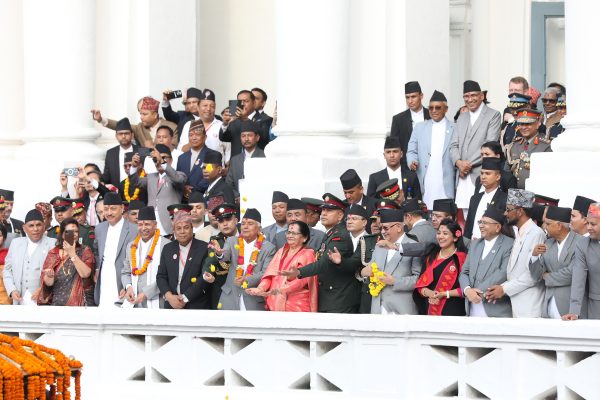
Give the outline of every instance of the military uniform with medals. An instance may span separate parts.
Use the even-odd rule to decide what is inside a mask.
[[[6,229],[8,234],[12,233],[14,237],[18,237],[25,236],[25,233],[23,229],[24,222],[14,218],[10,218],[6,220],[1,222]],[[0,197],[1,201],[7,206],[6,202],[7,203],[14,203],[14,191],[2,189],[0,189]],[[8,247],[8,243],[5,243],[5,247]]]

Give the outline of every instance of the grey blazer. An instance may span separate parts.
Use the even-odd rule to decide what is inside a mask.
[[[117,255],[115,261],[115,276],[117,283],[118,290],[120,291],[123,287],[121,278],[122,268],[126,255],[126,244],[134,240],[138,231],[136,225],[125,220],[123,224],[118,243]],[[96,226],[95,230],[96,236],[94,242],[94,246],[96,257],[96,263],[97,267],[96,272],[96,281],[94,293],[94,302],[99,306],[101,285],[101,272],[104,252],[109,224],[106,220]]]
[[[545,286],[545,291],[544,300],[542,306],[542,317],[548,318],[548,303],[554,295],[557,308],[561,316],[569,312],[571,288],[572,266],[578,235],[571,231],[566,239],[559,259],[558,254],[558,244],[556,240],[551,238],[546,241],[547,250],[535,262],[531,263],[529,267],[532,278],[537,281],[542,281]],[[545,279],[541,278],[545,271],[549,273]]]
[[[425,184],[425,179],[431,155],[432,133],[433,120],[426,120],[415,125],[409,142],[406,158],[407,164],[410,165],[414,161],[418,161],[418,167],[416,171],[422,192],[424,192]],[[446,131],[445,135],[442,159],[443,171],[443,186],[447,198],[454,198],[455,192],[455,171],[454,164],[450,155],[450,144],[455,127],[454,123],[445,117],[446,123]]]
[[[236,197],[240,196],[239,195],[239,185],[238,183],[240,179],[244,179],[244,163],[246,155],[243,149],[242,152],[232,157],[231,158],[229,170],[225,180],[226,183],[230,185],[233,189]],[[265,152],[257,146],[252,154],[251,158],[265,158]]]
[[[600,244],[597,240],[593,240],[588,237],[581,237],[577,240],[574,260],[573,258],[571,292],[570,307],[569,312],[578,315],[585,319],[584,308],[586,288],[586,282],[589,289],[587,303],[588,307],[587,312],[587,318],[592,319],[600,319]]]
[[[325,233],[319,230],[310,227],[310,238],[307,247],[312,248],[315,252],[319,251],[325,237]],[[287,243],[287,241],[285,234],[285,231],[281,231],[275,235],[275,244],[277,251]]]
[[[481,112],[472,128],[470,122],[470,112],[461,113],[457,121],[450,145],[450,153],[453,165],[455,165],[457,160],[466,160],[470,162],[473,167],[470,174],[473,184],[480,175],[481,163],[480,147],[486,142],[491,141],[498,141],[500,134],[501,116],[499,112],[486,106],[483,102]],[[458,180],[459,174],[456,174]]]
[[[130,175],[132,183],[146,189],[148,194],[148,206],[154,206],[158,213],[161,224],[165,231],[160,235],[167,235],[172,233],[172,223],[167,208],[169,205],[181,203],[184,184],[187,180],[187,176],[183,172],[174,170],[169,164],[165,169],[165,182],[159,187],[159,173],[152,173],[143,178],[138,178],[137,174]]]
[[[272,243],[275,243],[275,237],[277,233],[277,227],[276,223],[274,223],[262,229],[262,231],[265,236],[266,240],[267,240]],[[286,224],[284,231],[288,229]]]
[[[147,272],[139,276],[137,287],[137,293],[143,292],[148,300],[159,296],[159,290],[156,281],[156,276],[154,276],[154,282],[150,285],[147,284]],[[126,254],[121,273],[121,279],[123,287],[127,289],[127,286],[132,284],[131,267],[131,248],[133,244],[133,240],[126,245]],[[162,250],[166,244],[171,241],[161,236],[157,246],[161,252],[155,251],[153,256],[153,260],[159,261]],[[135,306],[141,308],[147,308],[147,299],[144,302]],[[160,308],[163,308],[164,299],[160,298]],[[137,260],[139,266],[143,265],[143,260]]]
[[[394,277],[395,281],[394,286],[386,286],[377,297],[373,297],[371,303],[371,314],[380,314],[382,305],[389,313],[404,314],[417,314],[418,312],[412,296],[415,285],[421,273],[421,260],[417,257],[409,257],[398,252],[387,262],[388,249],[376,246],[371,261],[376,263],[379,270],[386,272]],[[416,243],[405,235],[400,243]]]
[[[223,260],[231,262],[226,281],[221,288],[221,296],[219,301],[222,305],[221,309],[226,310],[240,310],[240,298],[242,295],[246,310],[265,311],[265,302],[263,297],[247,295],[242,288],[233,284],[236,274],[237,262],[239,251],[234,247],[237,244],[238,236],[228,237],[224,246]],[[266,240],[264,240],[258,256],[257,263],[251,276],[247,278],[248,287],[253,288],[258,285],[266,269],[276,252],[275,246]]]
[[[28,241],[28,237],[15,237],[11,242],[5,261],[3,273],[4,284],[6,291],[9,296],[15,289],[23,296],[26,290],[32,293],[40,287],[41,270],[45,261],[47,254],[55,245],[55,239],[43,235],[37,247],[29,258],[27,251]],[[14,301],[13,304],[19,304]]]
[[[432,225],[430,221],[425,220],[425,221],[413,226],[409,233],[417,237],[418,241],[427,244],[433,244],[437,243],[437,231]]]
[[[500,234],[486,257],[482,259],[483,252],[486,240],[480,239],[471,242],[471,246],[462,268],[459,278],[460,285],[463,290],[468,287],[479,289],[484,293],[490,286],[500,284],[506,281],[507,266],[511,253],[514,240],[504,235]],[[512,317],[512,308],[509,296],[504,296],[493,304],[482,299],[484,308],[486,313],[489,317]],[[471,304],[465,297],[465,307],[467,315],[470,315],[470,308]]]

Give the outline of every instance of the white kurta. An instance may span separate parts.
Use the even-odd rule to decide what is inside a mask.
[[[443,179],[443,158],[446,127],[446,119],[444,118],[438,122],[432,121],[432,133],[431,140],[430,159],[424,179],[424,201],[429,209],[433,209],[433,203],[436,199],[447,198],[444,188]]]
[[[119,292],[116,280],[115,261],[116,261],[118,244],[121,232],[124,225],[124,220],[122,217],[119,222],[113,226],[109,225],[102,259],[100,301],[99,307],[113,307],[118,300],[119,302]]]
[[[253,241],[249,243],[244,240],[244,265],[242,266],[244,270],[244,275],[246,275],[247,268],[250,262],[252,253],[255,249],[256,240]],[[244,302],[244,299],[243,294],[240,298],[240,310],[245,311],[246,309]]]

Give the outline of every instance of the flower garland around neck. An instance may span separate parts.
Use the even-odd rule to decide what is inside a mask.
[[[0,400],[33,400],[46,398],[46,387],[50,386],[51,399],[58,400],[70,400],[71,394],[69,389],[71,375],[75,377],[75,400],[80,400],[80,380],[82,364],[75,359],[66,357],[63,353],[55,349],[48,348],[35,342],[0,334]]]
[[[379,278],[384,276],[384,272],[379,270],[377,265],[374,261],[371,265],[373,275],[368,279],[370,280],[369,287],[369,291],[372,297],[377,297],[386,285]]]
[[[249,263],[246,269],[246,275],[248,276],[252,275],[255,264],[256,266],[258,256],[264,240],[264,235],[260,232],[255,242],[254,249],[251,255]],[[238,237],[238,244],[237,246],[239,251],[238,258],[238,268],[243,268],[244,263],[245,259],[244,254],[245,249],[244,246],[245,242],[240,233]]]
[[[130,183],[130,179],[128,176],[125,180],[124,187],[124,196],[126,201],[130,202],[133,200],[138,200],[139,195],[140,191],[140,189],[138,186],[134,191],[134,193],[131,197],[129,194]],[[146,172],[142,169],[139,175],[140,179],[146,176]]]
[[[152,262],[153,258],[154,251],[160,237],[160,230],[156,229],[151,246],[144,260],[144,262],[141,268],[138,268],[137,261],[137,250],[141,237],[139,233],[131,246],[131,262],[132,274],[139,276],[145,273],[150,263]]]

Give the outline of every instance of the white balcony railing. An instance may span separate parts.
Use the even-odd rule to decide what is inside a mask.
[[[521,399],[535,398],[586,399],[600,398],[600,321],[581,321],[569,322],[535,319],[489,319],[450,317],[397,316],[256,312],[145,310],[112,310],[48,307],[0,306],[0,332],[18,335],[59,349],[80,359],[84,365],[82,399],[214,399],[283,398],[287,399],[324,398],[387,398],[418,399],[456,397],[465,398]]]

